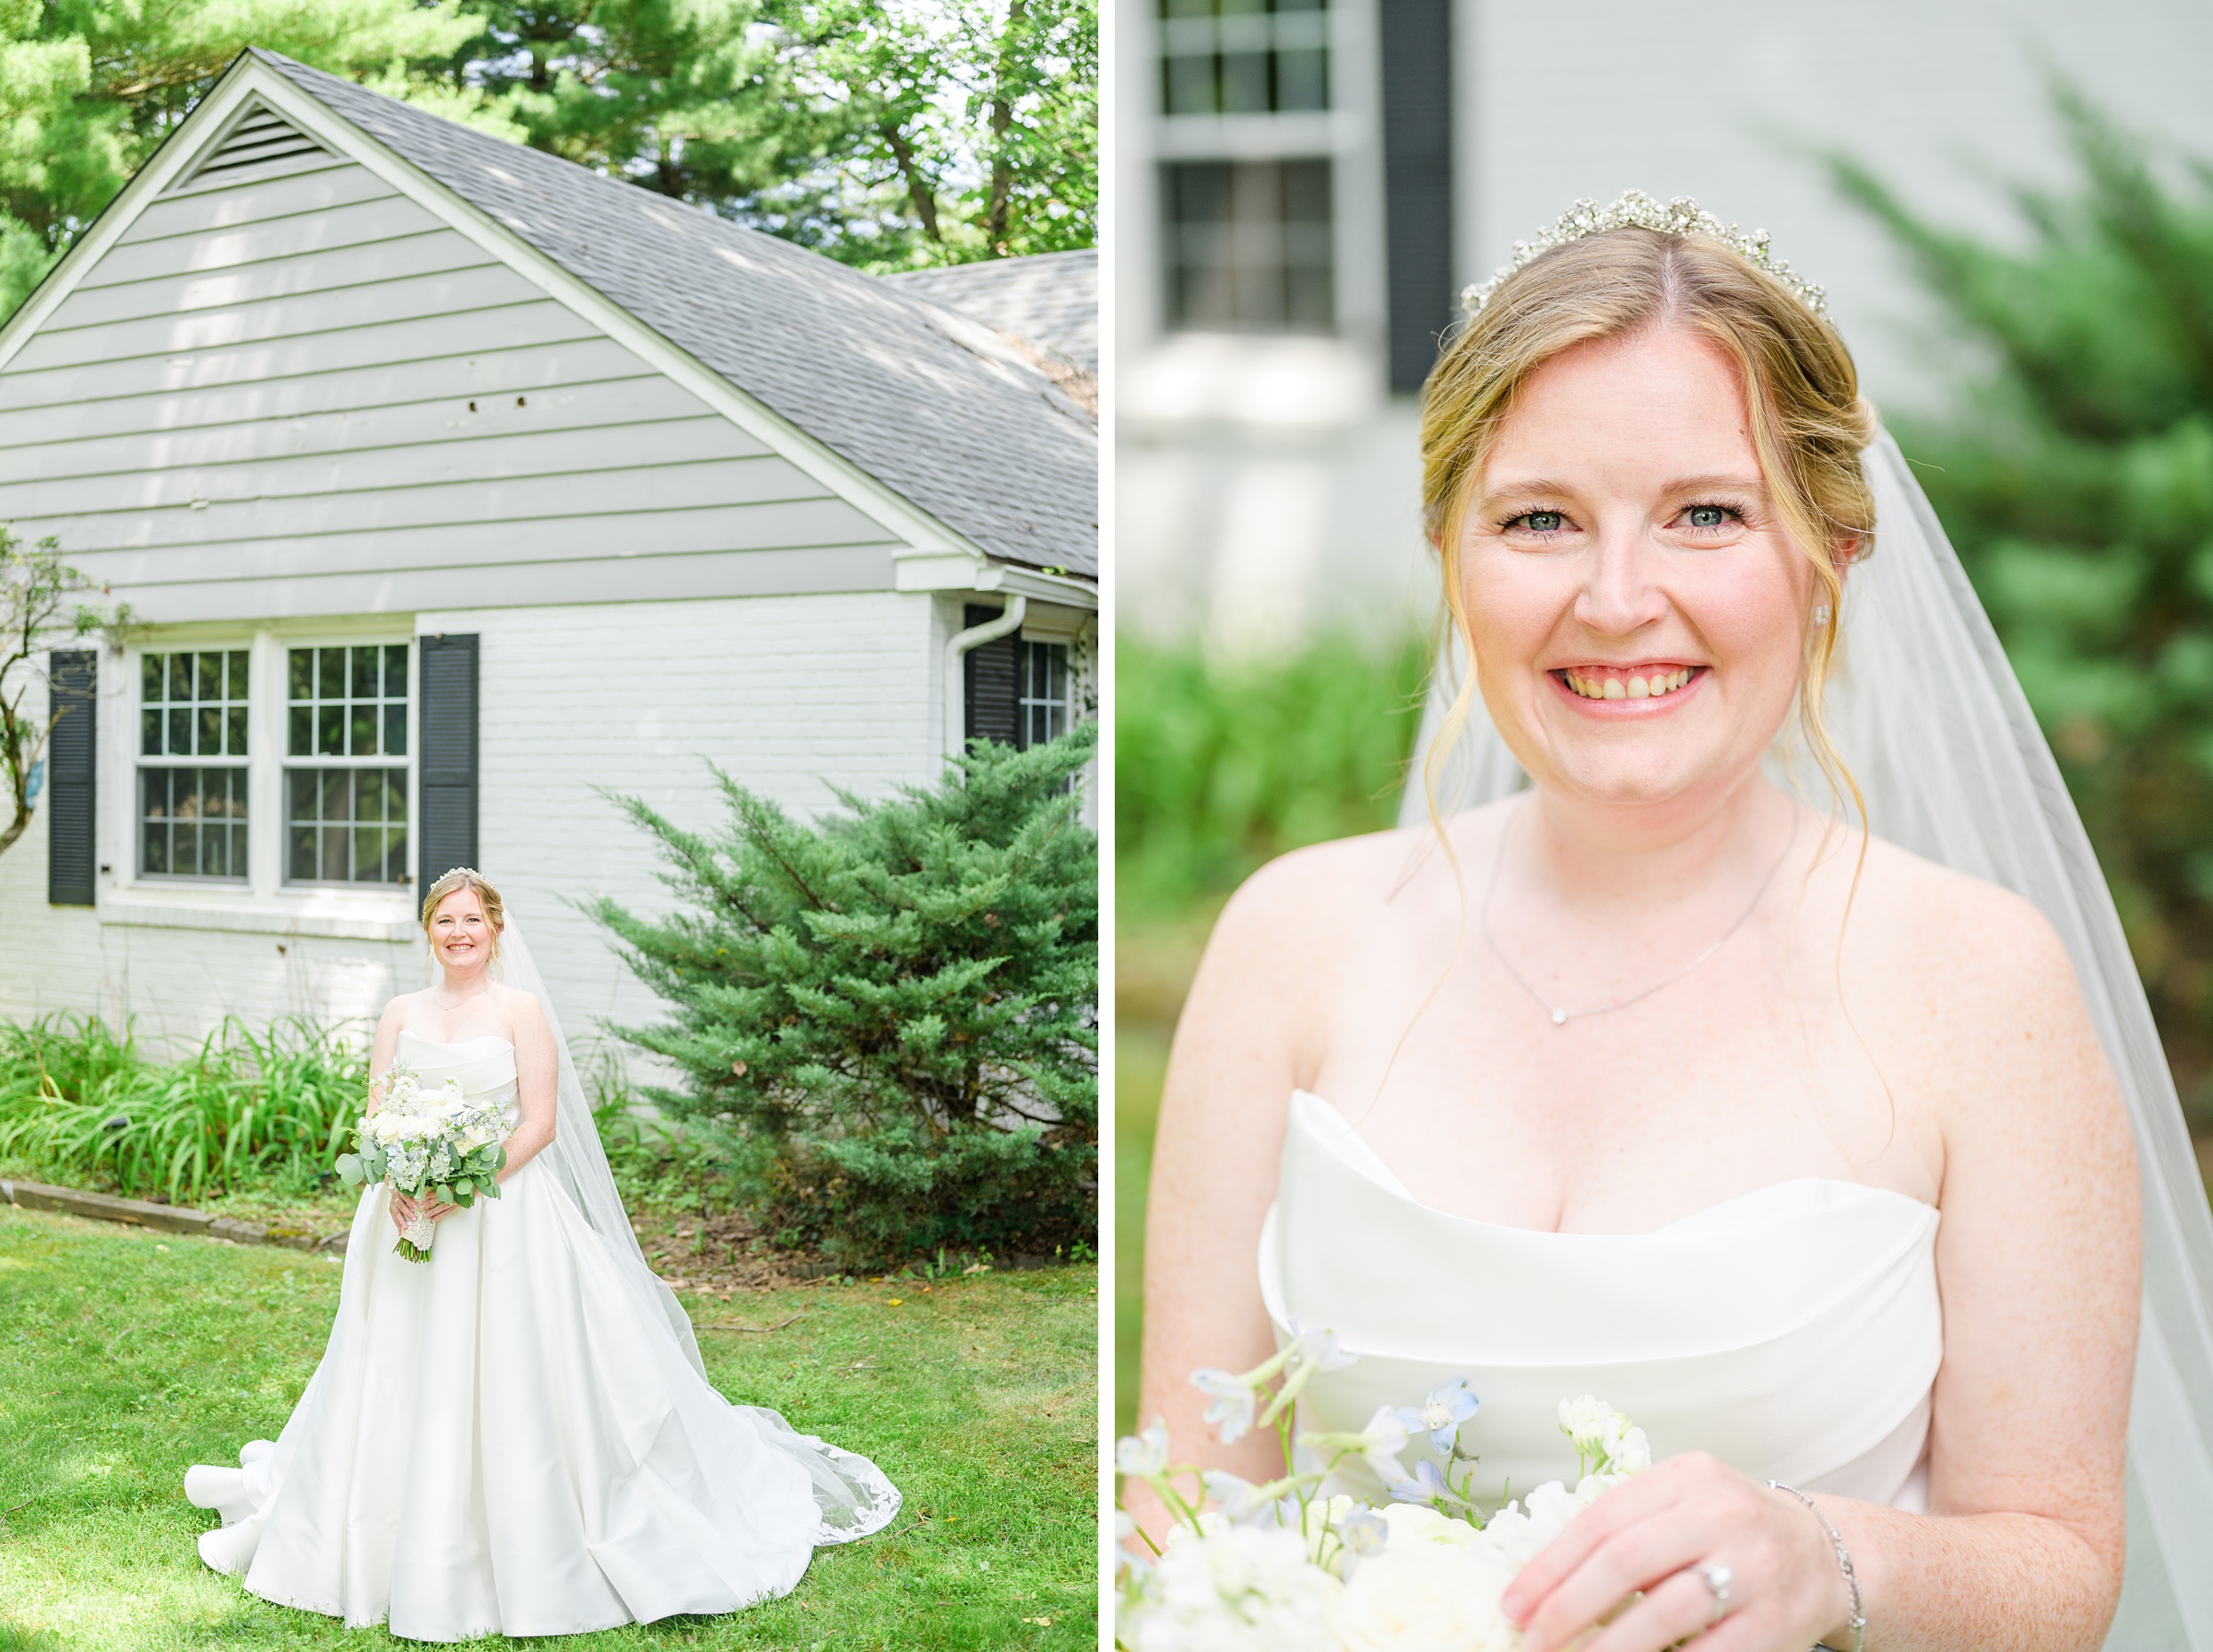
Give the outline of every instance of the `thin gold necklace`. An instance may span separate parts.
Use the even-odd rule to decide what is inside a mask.
[[[1794,844],[1798,830],[1797,811],[1793,809],[1791,834],[1746,908],[1723,934],[1684,968],[1636,994],[1608,1004],[1574,1010],[1551,1002],[1518,971],[1496,940],[1490,926],[1490,909],[1502,868],[1510,820],[1502,826],[1492,877],[1478,917],[1485,940],[1506,972],[1546,1012],[1553,1024],[1559,1027],[1570,1021],[1609,1013],[1634,1005],[1683,979],[1712,957],[1750,918]]]
[[[476,997],[482,996],[489,991],[491,983],[487,977],[476,991],[463,996],[457,1002],[438,1004],[434,1007],[449,1012],[458,1007],[458,1003],[467,1001]]]

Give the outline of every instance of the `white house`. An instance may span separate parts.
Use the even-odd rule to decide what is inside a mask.
[[[2213,10],[2185,0],[1879,0],[1828,7],[1725,0],[1675,6],[1627,0],[1116,0],[1118,625],[1158,634],[1206,631],[1223,647],[1259,652],[1316,629],[1352,624],[1397,636],[1435,609],[1418,519],[1414,396],[1465,284],[1485,278],[1578,196],[1691,195],[1724,219],[1770,230],[1778,253],[1821,284],[1878,407],[1926,402],[1958,361],[1929,303],[1879,228],[1830,193],[1817,156],[1840,148],[1864,160],[1925,214],[1978,233],[2019,237],[2006,185],[2068,176],[2043,77],[2055,65],[2116,118],[2204,158],[2213,153]]]
[[[801,812],[935,777],[967,733],[1028,743],[1082,715],[1097,606],[1095,263],[1068,254],[1018,277],[1001,269],[887,281],[538,152],[511,146],[260,51],[242,57],[0,333],[0,519],[108,586],[138,620],[120,643],[56,648],[56,681],[86,691],[54,726],[43,820],[0,861],[0,1015],[96,1009],[160,1039],[195,1038],[221,1015],[360,1018],[428,975],[414,912],[420,879],[470,863],[501,884],[572,1023],[652,1009],[569,899],[600,893],[651,907],[664,898],[648,844],[595,788],[639,796],[695,828],[719,820],[710,763]]]

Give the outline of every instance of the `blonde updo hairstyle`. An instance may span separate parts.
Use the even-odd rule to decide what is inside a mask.
[[[1844,567],[1871,549],[1875,505],[1859,458],[1876,432],[1875,410],[1859,395],[1855,367],[1839,334],[1774,277],[1718,240],[1624,227],[1586,236],[1550,250],[1499,283],[1485,306],[1452,337],[1424,387],[1421,425],[1426,528],[1438,554],[1449,619],[1473,660],[1473,639],[1461,578],[1461,541],[1489,452],[1533,373],[1560,352],[1580,343],[1629,337],[1666,326],[1684,327],[1710,340],[1735,365],[1745,394],[1752,442],[1770,501],[1792,541],[1808,560],[1831,614],[1840,616]],[[1839,626],[1809,626],[1797,703],[1805,746],[1840,794],[1849,793],[1864,824],[1864,800],[1830,741],[1822,719],[1822,696],[1835,660]],[[1472,671],[1462,682],[1427,759],[1425,775],[1433,818],[1438,817],[1437,779],[1471,715],[1477,683]]]
[[[477,892],[484,914],[493,931],[491,952],[488,964],[499,962],[499,936],[504,926],[503,904],[498,892],[481,874],[471,868],[456,867],[434,880],[426,891],[421,908],[420,924],[428,938],[437,907],[446,897],[465,889]]]

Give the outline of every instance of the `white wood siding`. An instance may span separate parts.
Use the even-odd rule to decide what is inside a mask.
[[[228,182],[219,174],[153,202],[0,373],[0,517],[28,540],[53,534],[66,557],[155,622],[325,614],[407,613],[430,608],[888,589],[892,537],[878,525],[357,163],[308,155]]]
[[[596,1018],[646,1019],[656,1008],[564,898],[606,893],[638,910],[667,908],[647,840],[591,787],[640,796],[686,828],[713,829],[724,817],[709,762],[802,815],[833,808],[832,785],[870,796],[934,777],[941,623],[931,596],[886,592],[418,613],[415,632],[460,631],[480,635],[480,860],[521,915],[573,1040],[590,1034]],[[46,904],[47,825],[41,810],[25,838],[0,858],[0,1015],[18,1020],[67,1008],[133,1019],[148,1039],[194,1043],[228,1012],[258,1026],[274,1014],[299,1013],[324,1023],[374,1015],[392,993],[423,984],[428,962],[418,940],[337,939],[281,932],[169,926]],[[103,762],[100,808],[104,843],[132,803]],[[128,734],[103,695],[102,749]],[[119,688],[103,656],[103,691]]]

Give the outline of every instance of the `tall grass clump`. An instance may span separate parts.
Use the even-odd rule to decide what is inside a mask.
[[[98,1018],[62,1012],[22,1025],[0,1023],[0,1160],[138,1197],[188,1203],[209,1193],[256,1191],[304,1195],[331,1169],[356,1123],[367,1080],[367,1051],[299,1017],[278,1020],[260,1036],[236,1017],[227,1018],[189,1057],[166,1064],[147,1057],[127,1025],[120,1033]]]
[[[1124,636],[1117,642],[1117,895],[1125,914],[1171,912],[1226,892],[1270,857],[1306,844],[1391,826],[1426,686],[1426,651],[1415,643],[1387,652],[1349,640],[1323,638],[1285,655],[1239,662],[1218,661],[1199,646],[1162,647]]]

